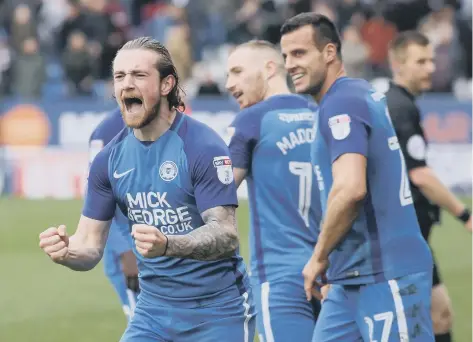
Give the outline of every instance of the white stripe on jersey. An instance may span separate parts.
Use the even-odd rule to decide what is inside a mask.
[[[263,324],[265,336],[265,341],[268,342],[274,342],[274,338],[271,325],[271,321],[269,307],[269,299],[270,287],[269,282],[266,282],[261,285],[261,296],[262,308]]]
[[[409,336],[406,318],[403,303],[398,284],[396,280],[389,280],[389,284],[394,301],[398,325],[399,337],[399,342],[409,342]]]
[[[251,320],[252,315],[250,313],[249,315],[250,305],[248,302],[248,294],[246,291],[243,295],[244,300],[243,305],[245,309],[244,316],[245,314],[244,329],[244,342],[249,342],[249,338],[248,325],[250,318]]]

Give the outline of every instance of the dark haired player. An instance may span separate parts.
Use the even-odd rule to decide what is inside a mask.
[[[322,307],[313,337],[313,342],[342,341],[407,341],[414,339],[421,341],[433,341],[430,306],[432,275],[432,255],[420,231],[412,199],[403,155],[388,113],[384,94],[376,93],[366,80],[346,78],[342,62],[340,37],[334,25],[327,17],[313,13],[303,13],[287,20],[281,28],[281,45],[286,68],[291,76],[297,93],[310,93],[319,104],[319,112],[316,135],[312,148],[313,166],[321,192],[323,219],[315,249],[303,272],[307,298],[320,295],[317,288],[325,277],[331,285]]]
[[[127,342],[176,341],[227,341],[231,342],[252,341],[254,334],[254,310],[251,291],[244,264],[237,251],[239,245],[235,214],[238,201],[228,149],[223,140],[213,130],[178,111],[182,104],[179,92],[178,76],[169,53],[165,47],[154,39],[146,37],[129,41],[118,52],[113,64],[114,91],[126,125],[131,129],[124,129],[95,157],[90,169],[85,205],[75,234],[69,238],[63,226],[50,228],[40,235],[40,245],[53,261],[75,270],[89,271],[99,262],[117,204],[128,218],[140,273],[140,293],[134,316],[121,340]]]

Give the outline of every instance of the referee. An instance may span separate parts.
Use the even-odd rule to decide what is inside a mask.
[[[431,87],[431,76],[435,70],[433,49],[427,37],[420,33],[413,31],[406,31],[401,33],[391,42],[389,52],[390,64],[393,76],[390,88],[386,94],[388,107],[399,141],[404,157],[410,180],[413,201],[424,238],[428,240],[433,225],[439,221],[440,206],[462,222],[468,230],[472,231],[472,224],[470,212],[458,198],[448,190],[426,164],[426,156],[427,144],[421,124],[420,112],[415,103],[415,97]],[[432,298],[432,319],[436,342],[447,342],[452,341],[451,331],[453,318],[451,303],[446,287],[442,283],[437,267],[434,260]]]

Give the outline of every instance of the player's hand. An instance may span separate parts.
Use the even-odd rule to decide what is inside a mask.
[[[320,277],[323,279],[325,278],[325,273],[327,269],[329,264],[328,259],[323,259],[313,254],[312,256],[305,266],[303,270],[304,282],[304,288],[308,302],[314,297],[321,301],[323,298],[322,294],[319,290],[324,285],[317,282],[317,278]]]
[[[470,232],[472,232],[473,231],[472,224],[472,218],[471,215],[469,219],[465,224],[465,228]]]
[[[321,300],[322,302],[327,298],[331,285],[329,284],[325,284],[327,285],[323,285],[321,289],[321,294],[322,298]]]
[[[134,277],[138,276],[139,270],[138,272],[137,262],[136,258],[132,250],[128,250],[120,255],[121,265],[122,270],[126,278],[127,277]]]
[[[69,252],[68,248],[69,244],[69,237],[67,234],[65,225],[62,225],[58,227],[52,227],[42,232],[39,236],[40,241],[39,246],[54,262],[59,263],[63,261],[67,258]]]
[[[132,226],[132,235],[135,241],[136,248],[139,254],[146,258],[152,258],[160,256],[163,256],[167,248],[168,238],[157,229],[156,227],[143,224],[136,224]]]

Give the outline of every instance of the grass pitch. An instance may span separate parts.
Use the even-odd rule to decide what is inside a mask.
[[[74,232],[81,208],[81,201],[24,200],[0,198],[0,342],[117,342],[127,324],[114,291],[103,274],[102,264],[98,265],[93,271],[84,273],[70,271],[66,268],[55,265],[42,253],[38,246],[38,234],[49,226],[61,224],[67,224],[70,235]],[[442,225],[435,228],[432,239],[436,257],[440,264],[441,273],[449,289],[455,311],[454,337],[456,342],[472,342],[472,238],[457,221],[445,213]],[[242,202],[238,211],[242,255],[247,257],[248,206],[246,202]]]

